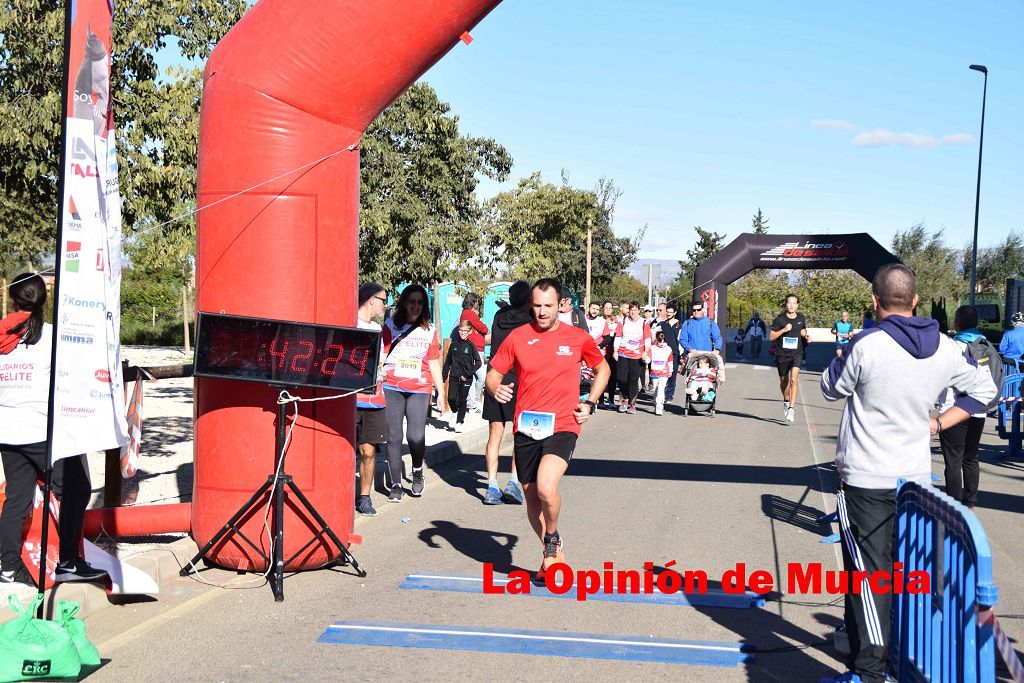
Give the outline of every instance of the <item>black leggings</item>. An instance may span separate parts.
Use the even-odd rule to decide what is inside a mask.
[[[0,564],[4,571],[12,571],[21,564],[22,532],[24,522],[34,503],[37,477],[42,477],[46,459],[46,441],[32,444],[16,445],[0,444],[0,448],[6,481],[6,496],[0,516]],[[81,456],[73,456],[55,462],[52,479],[54,492],[61,502],[59,519],[60,561],[72,561],[80,557],[79,548],[82,537],[84,513],[91,496],[91,486]]]
[[[422,468],[425,456],[425,429],[427,416],[429,411],[431,394],[385,390],[386,402],[385,413],[388,425],[387,453],[390,475],[390,486],[400,485],[402,474],[402,447],[404,439],[407,439],[414,469]]]
[[[636,358],[628,358],[618,357],[617,377],[620,391],[623,400],[626,400],[631,403],[635,402],[639,389],[639,385],[640,379],[643,373],[643,364],[642,359]]]

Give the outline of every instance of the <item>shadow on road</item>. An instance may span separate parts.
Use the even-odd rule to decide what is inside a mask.
[[[444,540],[456,551],[480,564],[491,562],[495,572],[505,574],[520,567],[512,565],[512,551],[519,539],[517,535],[479,529],[461,527],[453,522],[442,520],[433,520],[433,527],[424,529],[419,533],[419,539],[430,548],[442,548],[437,539]]]

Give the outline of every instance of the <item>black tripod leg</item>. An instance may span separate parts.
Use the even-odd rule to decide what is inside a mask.
[[[209,542],[203,546],[191,560],[179,571],[179,575],[183,577],[192,572],[199,561],[211,549],[224,538],[227,533],[235,528],[236,524],[255,507],[257,501],[265,495],[271,489],[271,483],[268,479],[253,495],[246,504],[241,507],[235,514]]]
[[[304,494],[293,482],[289,481],[288,484],[290,490],[301,503],[306,511],[313,517],[331,540],[339,549],[346,562],[352,566],[360,577],[366,577],[366,571],[362,569],[357,561],[347,547],[333,531]]]
[[[287,475],[275,478],[274,493],[274,542],[271,561],[271,587],[276,602],[284,601],[283,582],[284,564],[283,557],[284,535],[284,480]]]

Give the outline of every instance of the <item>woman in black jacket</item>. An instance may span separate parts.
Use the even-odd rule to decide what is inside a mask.
[[[442,376],[448,383],[447,397],[452,411],[458,413],[453,431],[462,432],[467,408],[469,392],[476,372],[481,366],[481,360],[475,344],[468,339],[474,327],[469,320],[462,320],[458,327],[458,339],[452,341],[442,369]]]

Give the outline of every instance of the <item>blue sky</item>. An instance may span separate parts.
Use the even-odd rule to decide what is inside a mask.
[[[495,138],[509,149],[516,163],[509,184],[483,184],[481,194],[490,195],[537,169],[553,183],[566,168],[574,185],[589,187],[601,176],[611,176],[623,191],[618,207],[616,232],[630,236],[642,224],[650,225],[640,255],[657,258],[680,258],[694,241],[693,224],[733,236],[750,229],[751,216],[760,205],[775,232],[869,232],[888,245],[894,232],[922,220],[932,229],[944,228],[949,244],[968,244],[972,232],[983,75],[967,69],[974,62],[989,67],[979,244],[996,244],[1012,229],[1024,229],[1024,115],[1024,3],[1017,0],[841,3],[801,0],[716,2],[572,0],[506,0],[472,31],[474,43],[459,45],[424,77],[455,110],[466,133]]]

